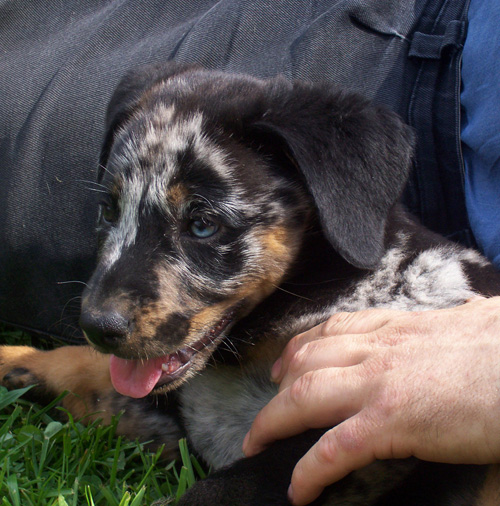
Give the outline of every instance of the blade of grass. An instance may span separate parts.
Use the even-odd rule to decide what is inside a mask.
[[[12,404],[33,387],[35,385],[30,385],[30,386],[20,389],[9,391],[7,391],[4,387],[0,387],[1,388],[0,393],[0,410],[1,410]]]
[[[90,486],[86,485],[84,491],[85,497],[88,506],[95,506],[95,504],[93,500],[92,494]]]
[[[110,485],[113,489],[115,487],[118,465],[120,454],[122,437],[118,437],[115,444],[116,444],[114,452],[113,463],[110,476]]]
[[[190,459],[192,464],[196,471],[198,475],[201,479],[205,479],[207,476],[207,474],[203,469],[201,465],[193,454],[192,456],[191,454]]]
[[[181,469],[179,477],[179,483],[176,495],[176,501],[179,501],[180,497],[186,492],[187,488],[187,476],[188,472],[185,466],[184,468],[184,465]]]
[[[20,506],[20,498],[19,491],[18,482],[16,474],[11,474],[6,480],[6,484],[8,489],[9,495],[13,502],[14,506]]]
[[[146,491],[145,487],[142,487],[130,505],[131,506],[140,506],[142,505],[142,501]]]
[[[131,497],[129,491],[125,492],[118,506],[128,506],[130,502]]]
[[[190,456],[188,448],[186,439],[180,439],[179,442],[179,448],[181,456],[181,459],[183,466],[186,470],[187,476],[186,475],[187,483],[187,488],[190,488],[196,481]]]

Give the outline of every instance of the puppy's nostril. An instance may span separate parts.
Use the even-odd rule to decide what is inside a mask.
[[[101,348],[112,352],[126,341],[129,324],[129,320],[116,311],[111,311],[103,314],[93,314],[89,312],[82,312],[80,319],[80,326],[90,341]]]

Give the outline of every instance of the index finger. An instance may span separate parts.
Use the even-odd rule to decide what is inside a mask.
[[[351,472],[366,466],[375,460],[375,451],[373,446],[372,427],[364,421],[360,413],[327,431],[297,464],[294,469],[288,494],[293,506],[305,506],[318,497],[324,488],[341,479]]]

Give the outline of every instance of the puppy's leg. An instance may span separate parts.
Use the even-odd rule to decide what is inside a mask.
[[[425,462],[414,459],[377,461],[362,469],[353,472],[328,488],[310,506],[342,505],[347,506],[440,506],[457,506],[461,505],[488,506],[499,505],[494,499],[499,497],[498,470],[493,466],[487,476],[488,466],[454,466]],[[244,458],[198,482],[182,498],[177,506],[289,506],[287,491],[295,464],[321,435],[323,431],[312,430],[298,436],[274,443],[260,454],[250,458]]]
[[[3,385],[10,389],[21,388],[30,385],[36,385],[31,391],[29,395],[30,400],[42,403],[52,400],[66,390],[72,392],[63,399],[62,404],[74,417],[79,418],[88,415],[91,420],[101,416],[105,422],[109,422],[111,414],[100,402],[113,389],[108,370],[109,357],[99,353],[87,346],[68,346],[48,351],[44,351],[25,346],[1,346],[0,351],[0,378]]]
[[[30,385],[36,385],[28,393],[27,397],[33,401],[46,404],[65,391],[69,392],[62,400],[62,405],[76,419],[83,418],[83,422],[101,419],[104,424],[109,424],[113,415],[123,412],[118,425],[118,432],[127,437],[144,441],[153,441],[153,447],[165,444],[165,455],[170,458],[176,456],[177,442],[182,435],[178,425],[171,413],[173,409],[172,403],[167,404],[166,398],[149,397],[142,399],[133,399],[118,394],[113,388],[109,373],[109,356],[99,353],[89,346],[68,346],[48,351],[44,351],[25,346],[0,346],[0,383],[10,389],[21,388]]]
[[[214,473],[204,480],[196,483],[181,499],[177,506],[264,506],[289,506],[287,491],[295,464],[317,440],[323,434],[324,430],[311,430],[305,433],[286,440],[277,441],[261,453],[253,457],[241,459],[228,467]],[[347,506],[366,506],[370,504],[383,504],[377,501],[398,483],[409,475],[416,465],[414,460],[387,461],[376,462],[363,470],[352,473],[334,486],[329,488],[313,503],[314,506],[340,504]],[[404,502],[386,504],[408,504]]]

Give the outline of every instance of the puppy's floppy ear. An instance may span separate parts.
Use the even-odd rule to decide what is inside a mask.
[[[124,75],[116,88],[110,100],[106,113],[105,132],[105,136],[101,150],[99,162],[98,180],[101,180],[112,146],[116,130],[130,117],[143,93],[157,83],[161,82],[191,70],[198,68],[196,65],[186,64],[180,64],[173,61],[154,65],[142,66],[136,69],[131,70]]]
[[[278,78],[270,83],[268,108],[254,124],[259,130],[277,135],[284,141],[296,163],[314,200],[325,235],[334,248],[350,263],[360,268],[373,269],[383,256],[385,230],[388,214],[402,192],[410,170],[414,139],[413,131],[401,121],[397,115],[385,109],[373,106],[359,96],[335,91],[326,85],[313,85],[298,82],[290,83]]]

